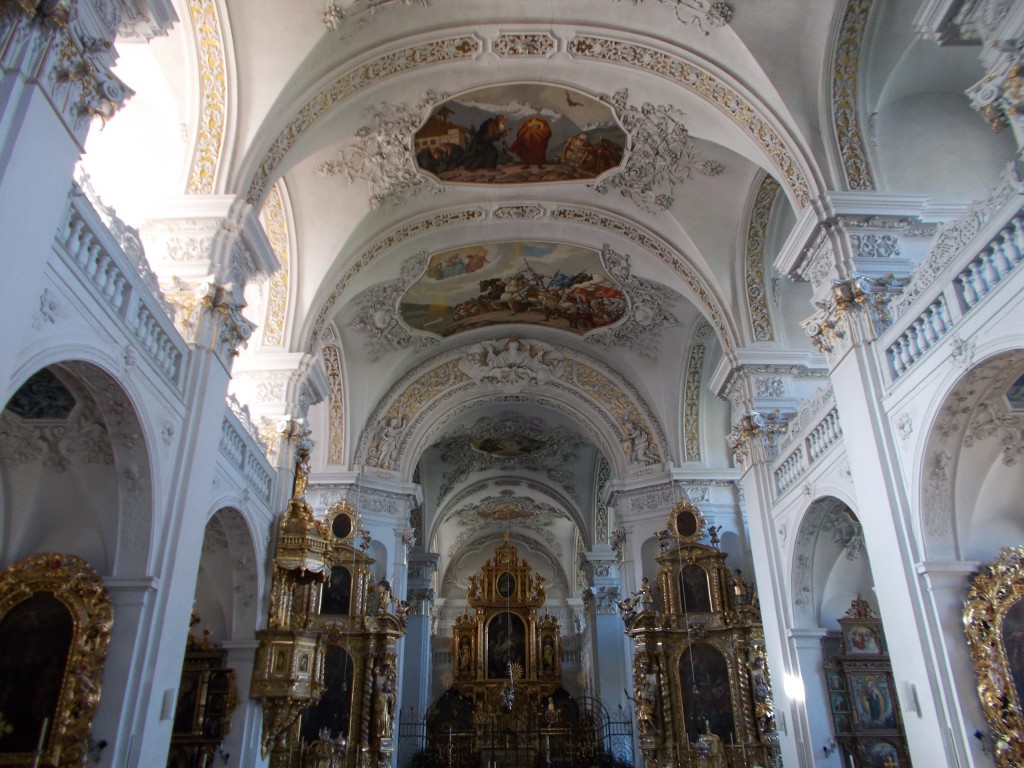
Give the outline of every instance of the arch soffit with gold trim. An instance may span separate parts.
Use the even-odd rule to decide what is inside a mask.
[[[396,252],[406,257],[420,251],[425,240],[443,228],[447,248],[480,243],[480,223],[488,222],[496,233],[515,216],[536,211],[539,216],[516,221],[521,226],[525,221],[536,239],[545,239],[545,230],[551,229],[550,240],[599,249],[607,242],[614,250],[631,256],[635,268],[638,256],[651,256],[670,270],[675,279],[673,283],[665,283],[697,307],[712,326],[724,349],[732,349],[743,343],[734,312],[730,312],[717,287],[714,276],[710,276],[673,243],[687,238],[678,231],[671,237],[663,236],[646,225],[612,210],[589,204],[518,200],[508,200],[490,206],[468,205],[436,210],[404,221],[366,239],[333,262],[337,265],[322,282],[299,335],[307,352],[314,349],[324,329],[351,295],[367,286],[358,283],[360,277],[380,262],[389,261]],[[570,240],[565,235],[574,231],[578,235]],[[398,276],[397,259],[393,277]]]
[[[606,29],[566,28],[567,36],[557,42],[568,63],[580,64],[578,77],[574,73],[573,84],[608,82],[606,77],[598,79],[593,63],[602,63],[649,75],[656,83],[669,84],[708,103],[757,148],[761,166],[781,180],[794,207],[801,210],[820,190],[819,174],[806,143],[769,106],[746,88],[740,80],[692,51],[666,47],[660,40],[614,36]],[[412,73],[430,73],[430,82],[426,88],[410,92],[410,99],[417,102],[436,80],[440,67],[476,62],[502,33],[484,39],[474,28],[448,29],[443,36],[424,37],[412,45],[391,47],[376,55],[357,57],[346,69],[325,75],[307,87],[285,107],[283,95],[271,114],[284,116],[261,127],[233,176],[235,188],[243,189],[253,205],[262,199],[271,184],[303,154],[303,142],[359,93]],[[468,71],[481,74],[458,90],[495,84],[496,71],[476,66]],[[550,33],[551,24],[536,25],[537,32]],[[530,24],[516,26],[532,31]],[[636,82],[632,75],[622,82]]]
[[[458,363],[476,344],[466,344],[434,357],[409,372],[393,385],[368,414],[362,426],[353,463],[360,466],[367,462],[374,438],[394,419],[402,424],[392,464],[381,468],[410,480],[418,457],[440,424],[461,414],[460,403],[484,405],[500,392],[514,392],[573,415],[575,421],[584,428],[610,460],[614,473],[620,477],[650,474],[672,458],[663,425],[635,388],[615,371],[596,358],[566,346],[524,337],[523,343],[534,343],[553,351],[587,371],[606,389],[603,399],[622,413],[614,413],[599,400],[600,393],[589,392],[574,381],[557,379],[544,384],[526,384],[514,390],[497,385],[479,385],[459,370]],[[635,421],[645,430],[656,453],[647,464],[641,465],[628,458],[623,444],[629,437],[623,422]],[[437,380],[447,382],[442,386],[436,386]]]

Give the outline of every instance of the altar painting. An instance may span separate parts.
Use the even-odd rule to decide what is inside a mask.
[[[626,296],[606,271],[598,251],[580,246],[542,242],[505,242],[469,246],[436,253],[430,258],[425,274],[405,292],[399,306],[402,319],[409,327],[444,337],[466,330],[507,323],[538,324],[583,335],[592,330],[612,325],[624,317],[628,304]]]
[[[474,90],[438,105],[414,136],[414,149],[417,167],[448,183],[513,184],[584,180],[593,179],[620,165],[627,145],[627,137],[609,106],[581,92],[566,88],[534,83],[519,83]]]

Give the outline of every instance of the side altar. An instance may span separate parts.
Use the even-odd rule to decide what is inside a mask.
[[[758,600],[752,585],[725,564],[727,555],[717,549],[717,529],[708,529],[704,516],[686,499],[677,504],[668,518],[667,529],[659,534],[661,554],[655,559],[660,566],[654,586],[644,581],[640,591],[618,603],[627,634],[634,640],[633,679],[638,735],[644,766],[673,766],[677,768],[779,768],[781,761]],[[711,545],[700,543],[706,533],[711,533]]]

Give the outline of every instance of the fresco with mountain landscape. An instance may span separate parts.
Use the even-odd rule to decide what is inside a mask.
[[[479,88],[438,105],[415,135],[414,148],[418,167],[448,183],[516,184],[593,179],[620,165],[627,145],[627,136],[616,120],[610,107],[583,93],[561,87],[530,83]]]
[[[500,242],[453,249],[431,255],[425,274],[404,293],[399,306],[402,320],[410,327],[444,337],[470,329],[506,323],[540,324],[582,335],[592,330],[612,325],[624,317],[628,307],[627,298],[605,269],[599,251],[579,246],[546,242]]]

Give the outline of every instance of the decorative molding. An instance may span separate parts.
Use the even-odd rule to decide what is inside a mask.
[[[262,207],[259,218],[263,226],[280,268],[270,277],[267,299],[267,307],[262,335],[262,344],[269,346],[283,346],[286,320],[290,272],[290,250],[288,230],[283,197],[281,191],[283,180],[279,180],[270,189]]]
[[[645,103],[639,107],[628,105],[628,89],[621,89],[610,97],[604,96],[601,100],[610,105],[630,138],[630,150],[624,166],[619,170],[591,187],[602,194],[615,190],[647,212],[656,213],[668,210],[675,200],[672,195],[675,185],[685,182],[695,170],[709,176],[719,175],[724,170],[720,162],[709,160],[700,161],[688,131],[682,121],[683,113],[670,105],[656,105]]]
[[[466,224],[480,223],[489,216],[501,220],[516,218],[538,219],[547,216],[550,220],[598,228],[624,238],[658,258],[678,274],[693,293],[693,301],[701,307],[704,317],[712,323],[725,350],[735,347],[733,334],[727,324],[727,316],[718,298],[700,274],[691,267],[674,248],[660,238],[630,222],[610,214],[587,208],[560,206],[547,210],[533,204],[510,204],[500,206],[490,213],[477,208],[451,210],[407,223],[376,240],[355,258],[320,307],[305,351],[311,353],[342,295],[357,275],[383,255],[407,240],[427,233]],[[650,282],[637,278],[636,288],[647,295]],[[382,316],[377,322],[383,322],[387,329],[392,321]],[[395,309],[385,309],[389,316],[395,315]],[[672,294],[669,290],[665,295],[665,302]],[[368,316],[362,315],[361,319],[364,323]]]
[[[641,44],[592,35],[578,35],[569,43],[568,52],[575,58],[610,62],[647,71],[665,78],[694,92],[720,109],[750,135],[776,165],[780,178],[784,179],[799,209],[805,207],[811,198],[810,187],[797,161],[778,132],[770,125],[766,117],[735,89],[710,72],[678,56]]]
[[[910,280],[892,303],[891,308],[895,317],[899,317],[935,280],[950,262],[963,252],[964,248],[976,237],[979,232],[1004,206],[1020,197],[1023,186],[1014,182],[1005,182],[994,189],[988,197],[971,205],[961,216],[940,226],[927,254],[914,270]]]
[[[402,262],[399,278],[371,287],[358,297],[355,317],[349,324],[349,328],[361,332],[366,338],[364,349],[370,362],[376,362],[392,351],[408,349],[421,350],[436,346],[440,341],[436,336],[412,330],[402,322],[398,306],[403,295],[424,273],[429,257],[426,252],[421,251]]]
[[[341,354],[340,350],[332,343],[325,343],[321,349],[321,353],[329,384],[328,417],[328,435],[327,464],[344,464],[345,401],[344,392],[344,381]]]
[[[617,436],[626,461],[630,465],[649,466],[663,462],[665,440],[657,421],[633,387],[619,375],[599,361],[571,349],[534,340],[502,339],[489,342],[491,346],[475,345],[451,350],[443,362],[429,361],[410,372],[390,390],[367,420],[368,427],[361,438],[357,457],[365,457],[365,465],[391,471],[396,470],[419,415],[431,408],[434,401],[480,387],[464,369],[467,364],[480,383],[486,378],[491,386],[510,387],[515,398],[524,397],[513,393],[527,382],[545,382],[542,386],[573,395],[598,417],[606,416]],[[464,362],[472,354],[476,359]],[[536,399],[532,394],[523,399]]]
[[[546,33],[505,33],[497,35],[491,43],[491,51],[501,58],[524,57],[537,57],[548,58],[557,51],[558,41],[553,35]]]
[[[39,311],[34,315],[32,325],[35,330],[40,331],[46,324],[55,325],[64,315],[64,310],[58,295],[48,288],[44,288],[39,297]]]
[[[702,390],[702,377],[705,354],[705,345],[700,343],[696,343],[691,346],[684,386],[683,408],[684,461],[701,461],[700,428],[700,397]]]
[[[847,188],[851,190],[874,190],[875,186],[869,166],[857,113],[858,68],[865,31],[873,0],[847,0],[833,59],[832,84],[832,117],[836,143],[843,166]]]
[[[561,378],[564,373],[564,358],[560,353],[539,342],[523,342],[514,337],[502,339],[487,340],[468,348],[459,362],[459,370],[476,384],[498,384],[517,392],[526,384],[543,385],[553,380]]]
[[[223,35],[216,0],[189,0],[188,6],[193,26],[197,60],[199,65],[200,105],[200,119],[197,129],[195,146],[187,190],[191,194],[213,194],[224,140],[228,112],[227,89],[227,65]]]
[[[595,542],[603,542],[608,540],[609,530],[609,511],[605,493],[611,474],[609,463],[603,454],[599,458],[596,479],[595,500],[596,504],[595,529]],[[582,547],[582,538],[578,542]]]
[[[473,60],[482,52],[482,42],[473,35],[461,35],[434,40],[388,53],[347,70],[321,88],[299,108],[295,115],[272,142],[252,178],[246,198],[254,203],[262,198],[284,158],[302,135],[340,103],[357,92],[377,82],[424,66],[447,61]]]
[[[370,125],[359,128],[355,134],[355,142],[339,151],[338,160],[321,162],[316,171],[322,176],[344,175],[350,183],[364,180],[369,186],[371,208],[376,209],[387,203],[394,204],[417,195],[426,188],[437,194],[445,190],[430,175],[418,172],[412,151],[410,138],[426,118],[432,107],[448,98],[447,94],[430,92],[416,105],[381,103],[375,106],[370,118]]]
[[[755,192],[748,222],[745,251],[746,261],[745,279],[746,295],[755,341],[774,341],[774,334],[766,299],[766,285],[764,268],[765,240],[770,214],[780,188],[779,184],[770,174],[763,174]]]

